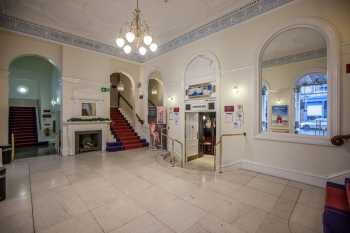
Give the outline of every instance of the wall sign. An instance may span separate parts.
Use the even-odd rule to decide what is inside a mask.
[[[101,92],[103,93],[111,91],[110,90],[110,88],[105,87],[101,87]]]

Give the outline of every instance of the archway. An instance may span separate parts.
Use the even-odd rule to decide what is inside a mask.
[[[132,79],[127,75],[121,72],[115,72],[117,73],[112,73],[110,76],[110,88],[111,86],[110,93],[110,106],[114,108],[123,108],[121,109],[126,110],[131,107],[130,106],[134,107],[134,84]]]
[[[220,113],[219,106],[220,96],[218,91],[220,83],[220,66],[217,57],[211,53],[207,52],[203,52],[192,57],[187,64],[184,75],[184,89],[185,133],[185,160],[189,168],[192,168],[208,170],[215,170],[216,159],[215,152],[215,145],[220,133]]]
[[[148,106],[163,106],[164,96],[164,91],[162,82],[158,81],[160,80],[155,78],[150,78],[148,81]]]
[[[9,108],[9,141],[12,142],[12,135],[14,136],[16,152],[14,157],[18,158],[31,157],[41,155],[55,154],[59,152],[60,143],[61,121],[61,74],[56,65],[46,58],[38,55],[23,55],[14,59],[9,66],[9,94],[8,98]]]
[[[150,137],[150,141],[152,148],[163,148],[163,149],[167,147],[166,142],[166,137],[161,135],[166,133],[166,110],[164,106],[164,87],[163,83],[161,79],[161,75],[159,71],[154,71],[149,74],[148,78],[147,89],[147,102],[148,120]]]

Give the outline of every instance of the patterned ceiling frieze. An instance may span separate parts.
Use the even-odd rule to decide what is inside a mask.
[[[308,51],[306,52],[295,54],[277,58],[272,59],[264,61],[261,66],[265,68],[269,67],[283,65],[287,64],[292,63],[300,62],[313,59],[325,57],[327,56],[327,49],[323,48],[320,48],[322,49]]]
[[[69,33],[58,30],[52,28],[37,24],[24,20],[11,16],[0,14],[0,26],[8,30],[22,33],[52,41],[86,49],[117,57],[134,61],[139,62],[143,61],[138,54],[125,55],[121,50],[116,47],[97,41],[89,39]]]
[[[208,36],[212,34],[223,30],[262,14],[293,1],[295,0],[255,0],[248,4],[193,30],[159,46],[158,51],[154,54],[142,57],[136,53],[129,55],[124,54],[121,50],[114,46],[72,34],[34,23],[11,16],[0,14],[0,27],[4,28],[8,30],[18,32],[45,39],[94,51],[121,58],[143,63],[153,58]]]

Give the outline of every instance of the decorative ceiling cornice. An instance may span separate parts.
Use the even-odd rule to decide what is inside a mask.
[[[125,54],[115,46],[109,45],[95,40],[89,39],[69,33],[38,24],[11,16],[0,13],[0,27],[4,28],[8,30],[22,33],[52,41],[65,44],[90,50],[128,60],[136,62],[143,63],[153,58],[208,36],[212,34],[223,30],[262,14],[293,1],[295,0],[255,0],[248,4],[193,30],[182,35],[172,40],[161,45],[156,53],[143,57],[135,53],[127,55]]]
[[[292,63],[300,62],[313,59],[325,57],[327,56],[327,50],[326,48],[322,48],[320,49],[308,51],[301,53],[295,54],[277,58],[272,59],[264,61],[262,64],[262,67],[266,68],[274,66],[278,66],[287,64]]]

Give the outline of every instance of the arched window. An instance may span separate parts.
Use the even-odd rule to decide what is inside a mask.
[[[295,133],[303,135],[325,136],[327,135],[328,115],[328,93],[327,78],[325,74],[321,73],[309,73],[304,75],[296,81],[294,90],[295,126]]]
[[[258,102],[256,116],[255,134],[257,139],[283,141],[300,143],[330,145],[330,137],[339,134],[340,126],[339,97],[339,81],[340,69],[339,40],[333,27],[326,22],[318,19],[300,19],[299,24],[289,24],[273,33],[262,45],[258,52],[257,75],[257,88]],[[266,88],[265,83],[269,83]]]

